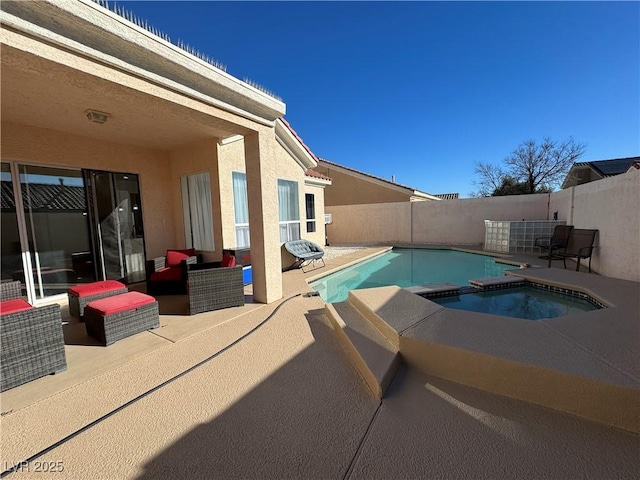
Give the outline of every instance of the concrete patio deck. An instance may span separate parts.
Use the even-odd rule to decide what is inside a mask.
[[[10,478],[44,477],[89,479],[158,478],[567,478],[638,478],[640,474],[640,440],[637,435],[527,403],[426,375],[403,364],[381,401],[376,399],[337,340],[319,297],[291,296],[310,290],[305,280],[378,252],[380,248],[370,248],[327,261],[327,267],[307,272],[293,271],[283,274],[284,300],[270,305],[253,304],[189,317],[182,315],[181,297],[161,298],[161,328],[119,341],[110,347],[99,347],[83,334],[83,325],[72,321],[65,327],[68,370],[62,374],[44,377],[1,394],[2,471],[15,469]],[[554,328],[577,339],[633,381],[638,382],[638,288],[631,281],[624,292],[619,283],[611,282],[611,291],[598,294],[631,307],[611,309],[624,323],[606,315],[572,326],[577,319],[555,323]],[[556,268],[531,273],[559,283],[575,282],[575,273]],[[605,281],[595,274],[578,274],[579,281],[592,290]],[[45,449],[50,449],[28,465],[18,463]],[[537,262],[536,257],[513,257],[513,261]],[[164,383],[197,365],[194,369],[167,384]]]

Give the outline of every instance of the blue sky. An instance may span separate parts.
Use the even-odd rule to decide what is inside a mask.
[[[475,160],[498,164],[524,140],[550,138],[560,141],[570,138],[587,145],[582,161],[640,156],[640,2],[196,2],[116,2],[170,36],[173,42],[179,39],[227,66],[227,72],[241,79],[247,77],[281,97],[287,105],[286,118],[317,156],[378,176],[431,193],[458,192],[464,198],[473,190]]]

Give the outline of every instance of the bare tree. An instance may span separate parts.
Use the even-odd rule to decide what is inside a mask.
[[[562,142],[557,142],[545,137],[539,145],[535,140],[524,141],[503,161],[504,167],[477,161],[475,171],[479,178],[474,184],[479,188],[474,196],[490,196],[502,193],[504,190],[500,188],[508,177],[514,181],[524,185],[523,193],[537,193],[550,191],[559,186],[575,161],[582,156],[586,148],[584,144],[575,142],[572,137]]]
[[[484,197],[493,196],[493,193],[500,188],[508,176],[504,170],[499,166],[498,166],[483,162],[476,162],[475,168],[475,172],[480,178],[471,182],[478,189],[471,195],[475,197]]]

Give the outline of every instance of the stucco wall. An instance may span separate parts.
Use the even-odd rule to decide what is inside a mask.
[[[573,220],[572,216],[573,216],[572,202],[573,198],[573,189],[566,189],[551,193],[549,209],[550,214],[550,219],[553,219],[554,212],[558,212],[558,220],[564,220],[568,225],[572,225]]]
[[[592,268],[601,274],[640,282],[640,250],[637,245],[640,240],[640,171],[633,170],[624,174],[573,187],[562,192],[573,190],[573,219],[571,223],[577,228],[598,229],[599,233],[595,241],[596,247],[592,261]]]
[[[338,206],[326,206],[326,212],[332,214],[333,222],[327,229],[329,244],[370,244],[403,242],[411,242],[411,202],[394,203],[382,203],[362,205]]]
[[[514,197],[497,197],[421,202],[413,202],[411,206],[413,210],[412,220],[412,242],[417,243],[440,244],[479,245],[484,242],[485,234],[484,220],[546,220],[548,209],[548,195],[525,195]]]
[[[324,218],[325,212],[324,197],[325,187],[306,183],[304,185],[304,193],[314,194],[315,208],[316,232],[307,232],[306,215],[306,206],[303,200],[301,215],[302,222],[301,231],[301,237],[309,240],[321,246],[325,245],[325,231]]]
[[[322,187],[305,184],[305,177],[303,168],[298,164],[280,144],[276,143],[276,173],[278,178],[298,182],[298,190],[301,229],[301,237],[311,240],[322,245],[324,244],[324,191]],[[224,248],[232,248],[236,247],[235,221],[233,201],[232,171],[246,172],[244,141],[240,140],[219,147],[219,185],[221,212],[222,236]],[[316,232],[307,233],[306,226],[305,192],[315,194],[317,227]]]
[[[13,161],[41,165],[48,165],[64,167],[98,169],[116,172],[127,172],[139,175],[147,257],[152,257],[163,254],[166,245],[175,245],[177,241],[174,215],[172,206],[173,196],[166,193],[171,191],[169,158],[166,152],[109,142],[70,134],[62,132],[6,122],[1,123],[1,149],[3,161]]]
[[[219,164],[218,168],[219,174],[218,180],[220,192],[222,234],[224,248],[234,248],[237,246],[235,228],[235,217],[233,199],[233,191],[232,172],[246,172],[244,145],[244,140],[239,140],[229,144],[218,146]]]
[[[332,184],[326,187],[325,196],[325,205],[329,206],[397,202],[406,202],[410,201],[411,195],[393,190],[392,186],[384,186],[349,175],[330,167],[321,165],[314,170],[329,176],[332,180]]]
[[[177,241],[175,248],[184,248],[186,245],[182,199],[181,177],[202,173],[209,173],[212,203],[214,242],[214,252],[204,252],[208,259],[221,258],[222,232],[222,227],[219,221],[220,215],[220,193],[217,181],[218,176],[216,139],[207,139],[170,151],[169,155],[170,161],[170,174],[172,206],[171,214],[175,220],[175,226]]]
[[[333,216],[334,223],[329,229],[329,243],[383,243],[406,242],[434,244],[479,245],[484,242],[484,219],[498,220],[547,219],[548,203],[548,194],[511,197],[500,197],[438,201],[325,207]]]

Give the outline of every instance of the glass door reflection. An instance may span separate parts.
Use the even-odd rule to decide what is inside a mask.
[[[70,286],[95,280],[87,223],[87,215],[83,180],[81,171],[69,169],[28,165],[18,165],[20,185],[28,243],[22,250],[29,253],[35,292],[35,299],[41,299],[49,296],[66,293]],[[18,269],[12,273],[13,278],[24,283],[26,278],[24,269]]]
[[[1,278],[3,281],[14,280],[14,275],[20,276],[23,271],[22,258],[18,222],[18,215],[14,190],[14,185],[11,173],[11,167],[9,163],[2,162],[0,177],[1,195],[0,224],[1,230],[0,234],[1,270]],[[22,284],[23,294],[26,294],[26,285],[22,274]]]
[[[89,207],[89,215],[94,255],[98,263],[98,273],[101,278],[121,280],[128,283],[144,280],[144,235],[138,176],[134,174],[85,170],[84,175],[87,186],[87,196]]]

